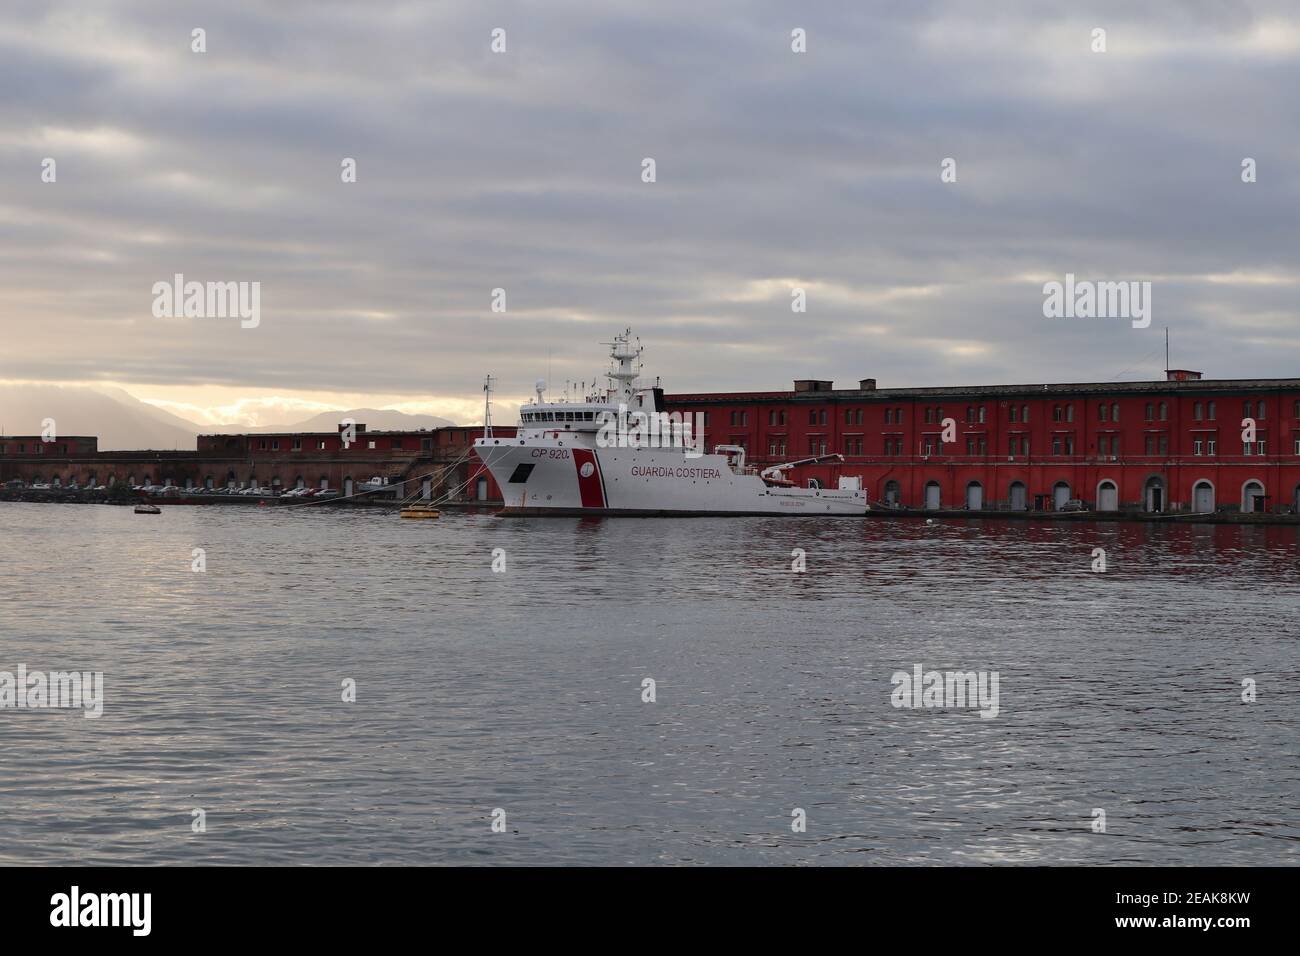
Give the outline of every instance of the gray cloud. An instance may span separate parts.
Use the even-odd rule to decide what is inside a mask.
[[[629,323],[648,346],[648,366],[672,391],[782,387],[799,375],[906,385],[1153,377],[1163,360],[1161,328],[1171,327],[1175,362],[1221,376],[1296,375],[1297,216],[1300,20],[1285,3],[1125,4],[1018,3],[816,4],[663,2],[620,11],[607,4],[239,3],[160,3],[12,3],[0,34],[0,306],[7,340],[0,377],[191,385],[472,396],[489,370],[507,394],[522,394],[549,364],[554,379],[589,378],[604,365],[597,342]],[[1045,320],[1040,283],[1068,272],[1096,279],[1152,279],[1156,321],[1144,332],[1117,320]],[[262,282],[262,326],[242,331],[233,320],[152,318],[150,286],[178,271],[190,279]],[[808,314],[790,314],[789,285],[809,288]],[[58,159],[58,184],[39,182],[41,157]],[[191,27],[206,28],[209,53],[189,53]],[[1108,29],[1108,53],[1088,52],[1092,27]],[[359,183],[339,182],[342,157],[358,159]],[[489,31],[507,29],[509,53],[489,53]],[[790,53],[789,31],[807,28],[809,53]],[[1240,183],[1243,156],[1259,161],[1259,183]],[[939,161],[957,159],[958,183],[939,183]],[[640,182],[641,157],[657,159],[658,183]],[[507,289],[509,312],[489,312],[492,288]]]

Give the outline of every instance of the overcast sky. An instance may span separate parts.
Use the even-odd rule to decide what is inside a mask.
[[[1163,367],[1163,327],[1171,328],[1173,363],[1219,377],[1300,376],[1297,295],[1300,291],[1300,21],[1295,4],[1254,2],[707,2],[233,2],[5,0],[0,27],[0,381],[105,382],[204,422],[256,421],[298,408],[394,405],[469,422],[480,417],[482,375],[496,374],[502,400],[525,396],[537,377],[590,379],[605,366],[602,341],[629,324],[646,347],[646,369],[673,391],[787,388],[796,376],[900,386],[1155,378]],[[1065,276],[1153,282],[1153,322],[1044,318],[1042,284]],[[219,318],[154,318],[152,285],[182,272],[187,280],[261,282],[260,326]],[[790,289],[807,289],[807,313],[792,314]],[[1242,158],[1256,159],[1258,182],[1242,183]],[[357,160],[357,183],[341,182],[343,158]],[[806,29],[807,53],[791,52],[792,29]],[[957,182],[940,182],[944,158],[956,159]],[[206,53],[191,52],[193,28],[206,30]],[[505,29],[506,53],[491,52],[493,28]],[[489,309],[496,287],[506,289],[506,313]],[[1092,52],[1094,27],[1106,29],[1106,53]],[[44,158],[56,159],[56,182],[41,182]],[[657,182],[642,182],[643,158],[655,159]]]

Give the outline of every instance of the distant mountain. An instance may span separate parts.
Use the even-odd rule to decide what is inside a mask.
[[[409,430],[430,429],[455,425],[452,421],[434,415],[412,415],[398,411],[366,408],[324,412],[301,421],[286,425],[248,426],[231,426],[224,430],[238,432],[255,433],[297,431],[310,432],[334,432],[344,418],[351,418],[358,424],[365,424],[368,430]]]
[[[199,429],[195,424],[140,401],[119,389],[97,389],[81,386],[67,386],[0,384],[0,431],[8,435],[39,435],[42,431],[42,420],[54,418],[56,434],[98,436],[100,450],[194,450]]]
[[[343,418],[348,417],[372,430],[417,430],[450,426],[455,423],[434,415],[411,415],[400,411],[365,408],[324,412],[295,423],[259,426],[231,425],[202,426],[139,400],[119,388],[105,387],[0,384],[0,433],[8,435],[40,435],[44,418],[54,418],[56,434],[98,436],[100,450],[195,450],[197,434],[289,432],[334,432]]]

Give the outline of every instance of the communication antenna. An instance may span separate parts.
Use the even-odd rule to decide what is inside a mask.
[[[486,376],[483,388],[485,395],[484,431],[483,436],[486,439],[492,437],[491,413],[491,405],[490,398],[493,378],[490,374]]]

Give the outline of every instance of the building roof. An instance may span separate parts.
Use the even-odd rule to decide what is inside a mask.
[[[815,391],[768,391],[666,394],[664,400],[671,403],[710,403],[780,401],[812,402],[846,400],[883,401],[923,398],[975,398],[1028,397],[1048,395],[1075,395],[1116,396],[1150,394],[1205,394],[1290,391],[1300,393],[1300,378],[1279,379],[1206,379],[1084,383],[1017,384],[860,389],[856,388]]]

